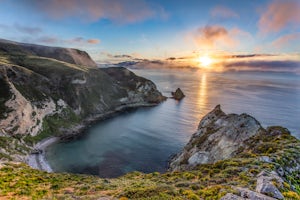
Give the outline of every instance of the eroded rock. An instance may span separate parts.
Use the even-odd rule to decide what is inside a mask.
[[[181,89],[179,88],[177,88],[175,92],[171,92],[173,98],[177,100],[180,100],[184,98],[185,96]]]
[[[170,170],[178,170],[191,169],[199,164],[209,163],[213,163],[216,161],[230,158],[234,156],[239,148],[245,146],[245,141],[254,135],[259,134],[264,131],[259,122],[249,115],[245,114],[238,115],[236,114],[225,114],[221,109],[220,105],[218,105],[200,121],[197,132],[193,135],[191,139],[184,149],[171,160],[170,165]]]
[[[276,199],[266,195],[258,193],[259,192],[255,192],[248,189],[246,188],[237,187],[233,188],[236,189],[239,193],[239,195],[243,198],[251,200],[276,200]]]
[[[278,187],[283,187],[283,182],[284,182],[281,177],[279,177],[277,173],[273,171],[268,173],[269,172],[264,171],[259,174],[258,175],[256,190],[256,192],[257,192],[273,197],[277,199],[284,199],[284,197],[279,190]],[[276,187],[274,184],[275,182],[277,186],[277,187]]]

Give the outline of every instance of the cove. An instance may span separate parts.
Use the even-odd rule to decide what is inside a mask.
[[[110,119],[96,123],[87,129],[81,138],[68,142],[56,143],[46,148],[46,158],[54,171],[61,172],[92,174],[102,177],[116,177],[132,171],[151,172],[164,172],[170,156],[180,151],[197,128],[200,119],[219,103],[226,113],[247,113],[255,117],[265,127],[280,124],[288,128],[292,134],[299,138],[298,132],[300,125],[298,121],[300,114],[300,75],[281,73],[233,72],[221,73],[205,73],[199,70],[141,69],[134,72],[153,81],[166,97],[179,86],[187,96],[180,102],[170,99],[155,107],[141,108],[123,113]]]
[[[99,122],[87,129],[85,133],[78,139],[68,142],[56,143],[47,148],[46,153],[47,159],[54,171],[62,172],[66,171],[74,173],[80,173],[98,175],[101,177],[116,177],[131,171],[153,172],[154,171],[165,172],[168,158],[173,154],[181,149],[190,136],[183,130],[180,131],[180,124],[179,119],[167,117],[176,115],[177,102],[173,100],[169,100],[155,107],[140,108],[126,112],[112,118]],[[167,125],[167,124],[174,124],[173,128]],[[161,115],[165,115],[164,120]]]

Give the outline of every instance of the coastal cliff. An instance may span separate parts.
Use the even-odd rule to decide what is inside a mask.
[[[123,199],[158,199],[162,200],[179,199],[190,199],[195,200],[206,199],[239,200],[248,199],[255,200],[292,199],[296,200],[300,199],[300,141],[293,137],[286,128],[275,126],[264,129],[257,120],[246,114],[225,114],[218,105],[200,121],[198,129],[184,149],[175,156],[170,162],[170,171],[161,174],[156,172],[145,174],[138,172],[129,173],[121,177],[113,179],[104,179],[93,176],[69,174],[49,173],[33,169],[23,163],[1,162],[0,167],[0,196],[6,198],[25,198],[30,197],[38,199]]]
[[[201,169],[208,164],[215,167],[229,170],[226,161],[235,162],[234,166],[231,170],[238,172],[243,171],[247,177],[252,175],[254,183],[253,187],[245,187],[241,187],[229,182],[226,184],[235,190],[235,194],[229,193],[222,197],[223,200],[230,199],[285,199],[280,189],[287,187],[294,191],[300,192],[299,190],[300,166],[299,141],[291,136],[289,130],[283,127],[275,126],[264,129],[256,119],[249,115],[244,113],[240,115],[234,114],[226,114],[221,110],[221,106],[217,105],[212,111],[202,118],[198,126],[198,130],[192,136],[190,140],[183,150],[177,154],[170,160],[169,167],[169,171],[184,171],[197,170]],[[260,169],[265,164],[272,165],[266,169]],[[292,143],[288,144],[287,139],[292,139]],[[248,163],[252,159],[252,161]]]
[[[95,120],[104,118],[114,113],[130,107],[149,106],[155,105],[165,100],[165,98],[156,88],[155,84],[149,80],[137,76],[125,68],[103,69],[96,68],[95,62],[91,59],[87,53],[79,50],[55,47],[50,47],[12,42],[13,41],[0,40],[0,134],[1,140],[10,142],[4,142],[0,149],[1,160],[5,160],[24,161],[25,156],[31,151],[34,144],[48,137],[54,136],[65,137],[71,137],[77,134],[89,123]],[[130,85],[126,84],[130,81]]]
[[[226,115],[221,109],[221,105],[218,105],[200,121],[197,132],[193,134],[191,139],[182,151],[173,158],[170,162],[170,169],[174,171],[192,169],[200,164],[214,163],[214,162],[230,158],[238,154],[240,149],[249,147],[245,142],[253,136],[266,134],[266,132],[256,119],[247,114],[240,114],[242,115],[232,114]]]
[[[104,179],[93,176],[85,175],[50,173],[34,169],[25,164],[28,153],[41,154],[38,149],[45,145],[43,139],[55,136],[62,138],[74,137],[92,121],[102,119],[122,110],[133,107],[156,105],[166,99],[157,89],[154,83],[133,73],[125,68],[113,68],[99,69],[94,67],[93,62],[85,52],[53,47],[45,47],[0,40],[0,47],[0,198],[11,199],[128,199],[224,199],[262,199],[266,200],[279,199],[300,199],[300,141],[293,137],[287,129],[279,126],[265,128],[254,118],[247,114],[227,114],[221,110],[221,106],[217,106],[201,120],[197,130],[183,150],[174,156],[169,163],[169,171],[162,174],[155,172],[148,174],[133,172],[114,179]]]

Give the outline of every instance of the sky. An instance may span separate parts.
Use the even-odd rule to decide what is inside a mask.
[[[228,67],[234,68],[251,61],[254,67],[265,65],[266,60],[272,62],[274,69],[282,68],[282,64],[287,61],[290,70],[298,72],[300,60],[300,0],[207,0],[119,0],[26,0],[22,1],[10,0],[0,0],[0,38],[22,42],[53,46],[58,46],[83,49],[88,52],[94,60],[100,63],[128,61],[137,62],[147,61],[147,64],[157,64],[161,61],[166,62],[170,65],[176,65],[181,62],[182,66],[190,65],[191,61],[206,56],[215,61],[220,61]]]

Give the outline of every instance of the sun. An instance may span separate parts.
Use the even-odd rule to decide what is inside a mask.
[[[202,67],[206,67],[206,68],[210,66],[212,62],[212,60],[209,56],[205,55],[206,56],[200,56],[198,59],[198,60]]]

